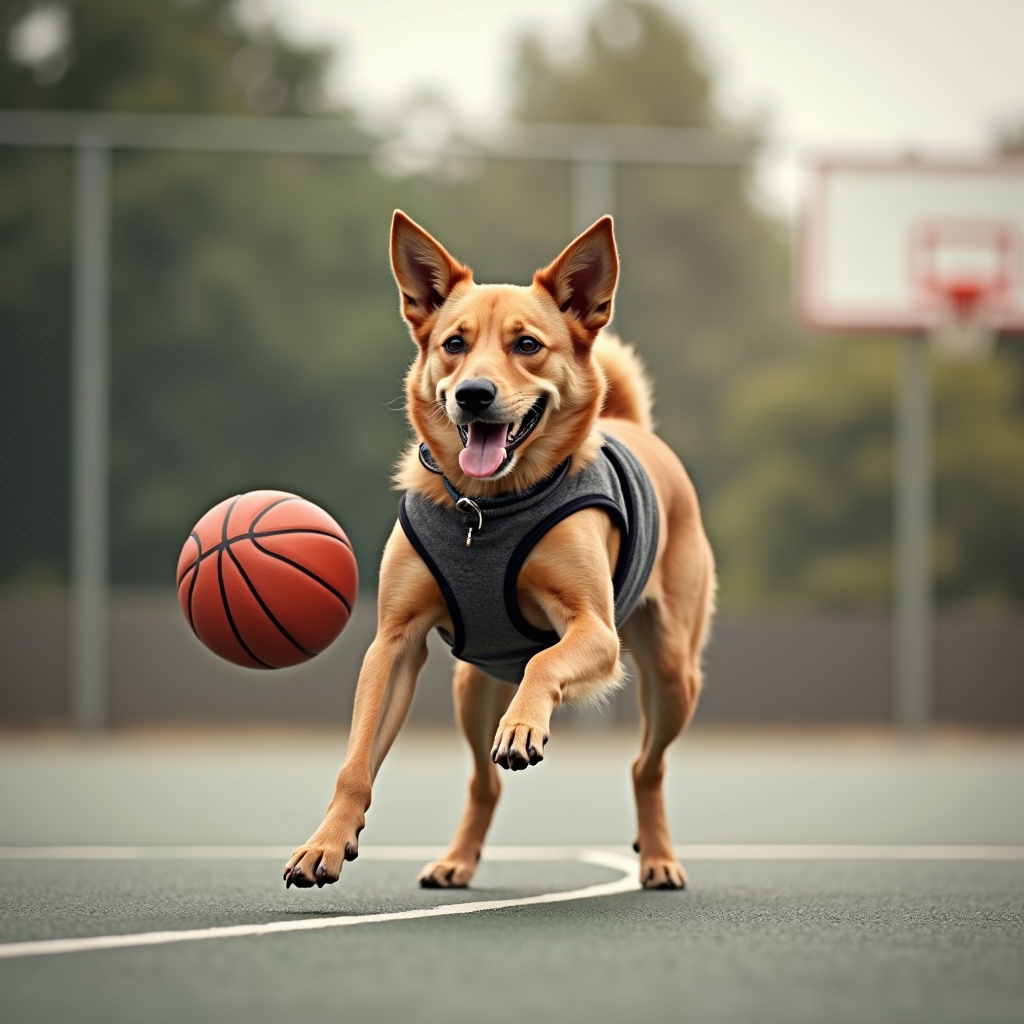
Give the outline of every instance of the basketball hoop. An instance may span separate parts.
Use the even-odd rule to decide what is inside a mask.
[[[1024,335],[1024,158],[930,160],[918,157],[892,160],[847,155],[819,158],[809,169],[798,238],[798,296],[803,319],[812,329],[934,338],[937,349],[956,358],[983,358],[991,349],[995,335]]]
[[[927,341],[952,358],[981,360],[990,352],[997,333],[1024,334],[1024,158],[972,160],[884,159],[842,157],[820,159],[810,170],[799,237],[799,302],[804,321],[813,329],[895,335],[900,343],[894,443],[894,711],[902,725],[918,728],[927,722],[934,697],[934,582],[931,554],[934,533],[933,386]]]
[[[1013,226],[997,219],[983,218],[940,218],[925,220],[917,224],[911,235],[910,268],[922,309],[930,312],[932,321],[928,334],[934,350],[946,358],[962,361],[980,361],[990,356],[995,346],[1000,311],[1004,311],[1009,294],[1018,274],[1020,259],[1020,241]]]
[[[995,348],[997,331],[986,313],[986,301],[990,291],[980,281],[964,279],[945,282],[940,291],[942,301],[939,307],[939,319],[929,333],[929,339],[934,351],[944,358],[957,361],[981,361],[989,357]]]

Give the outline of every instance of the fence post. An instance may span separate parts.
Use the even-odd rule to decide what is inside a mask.
[[[906,333],[901,340],[896,431],[895,527],[894,714],[896,722],[907,729],[919,729],[929,722],[933,708],[933,583],[931,556],[933,508],[933,474],[931,444],[932,417],[927,335]]]
[[[108,720],[108,658],[109,600],[108,537],[109,447],[109,302],[110,156],[107,140],[93,130],[81,134],[74,151],[74,173],[71,424],[71,645],[71,706],[74,725],[81,731],[101,729]]]

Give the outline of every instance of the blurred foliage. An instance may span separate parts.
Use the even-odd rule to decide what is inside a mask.
[[[845,338],[821,340],[741,377],[730,390],[724,413],[724,441],[737,467],[734,477],[711,497],[706,517],[725,540],[729,555],[720,564],[722,592],[732,595],[732,607],[801,607],[810,602],[823,607],[876,607],[886,602],[892,586],[891,521],[892,517],[894,350],[889,342]]]
[[[4,366],[0,378],[0,476],[9,499],[0,504],[0,522],[6,541],[0,548],[0,581],[43,585],[66,580],[69,542],[70,440],[70,402],[71,272],[68,249],[72,199],[70,158],[66,152],[55,150],[22,150],[0,146],[0,349]]]
[[[892,591],[893,439],[899,356],[895,339],[834,337],[809,339],[804,347],[748,374],[730,390],[724,414],[726,442],[738,468],[732,480],[712,495],[706,513],[728,556],[722,560],[722,588],[733,608],[875,608],[887,606]],[[936,482],[933,559],[938,599],[988,609],[1024,603],[1024,366],[1018,342],[1006,338],[991,358],[981,362],[947,362],[933,358],[934,414],[933,457]]]
[[[239,18],[236,0],[0,0],[0,25],[6,37],[6,60],[0,61],[0,105],[5,108],[227,114],[310,113],[324,104],[322,79],[332,53],[328,49],[296,46],[271,29],[253,30]]]
[[[189,526],[222,496],[253,487],[294,489],[334,512],[353,538],[368,585],[396,507],[388,476],[407,429],[401,409],[402,375],[412,353],[387,263],[387,223],[394,207],[405,208],[486,280],[524,282],[571,238],[570,168],[559,164],[449,157],[447,150],[414,172],[399,174],[385,160],[117,152],[113,161],[112,372],[112,574],[116,583],[165,583]],[[655,379],[659,427],[696,478],[720,564],[723,608],[884,607],[891,587],[892,418],[896,363],[892,340],[808,338],[793,321],[787,232],[754,198],[752,168],[629,166],[617,172],[615,210],[623,265],[615,328],[637,344]],[[234,0],[0,0],[6,47],[0,58],[0,107],[234,114],[323,112],[323,78],[330,55],[245,23]],[[0,337],[8,370],[0,384],[0,472],[20,497],[4,507],[0,582],[60,581],[67,576],[71,176],[65,151],[0,149]],[[1024,600],[1024,404],[1021,354],[1005,348],[986,366],[937,368],[938,562],[943,597],[992,603]],[[656,4],[610,1],[595,10],[572,57],[554,53],[538,35],[521,40],[512,108],[520,120],[639,124],[758,135],[758,125],[726,123],[715,108],[712,70],[689,29]],[[445,113],[430,98],[411,104],[379,141],[385,146],[407,134],[420,113]]]
[[[936,468],[936,562],[939,600],[971,600],[975,605],[992,608],[1024,603],[1024,361],[1020,337],[1002,341],[994,357],[981,363],[933,363],[937,385],[935,458]]]
[[[712,100],[712,78],[705,56],[694,36],[676,17],[655,3],[609,1],[597,9],[584,32],[580,54],[569,61],[550,50],[540,34],[529,35],[522,41],[515,76],[515,116],[526,121],[632,124],[695,128],[720,125]]]
[[[637,344],[658,384],[656,411],[661,432],[683,457],[702,492],[714,489],[733,474],[724,447],[720,410],[734,379],[793,346],[796,333],[791,310],[787,238],[781,224],[759,209],[751,197],[753,166],[704,168],[627,165],[618,170],[615,204],[622,271],[614,328]],[[663,9],[651,3],[626,4],[613,1],[596,10],[579,55],[570,63],[546,50],[539,37],[525,39],[516,76],[520,94],[515,110],[523,120],[638,124],[752,133],[753,125],[725,125],[713,106],[711,77],[700,48],[687,29]]]
[[[331,510],[353,536],[357,551],[377,556],[395,507],[388,490],[391,465],[406,428],[400,410],[387,405],[401,394],[401,381],[411,349],[398,319],[396,295],[388,268],[386,243],[391,190],[365,161],[317,161],[298,158],[134,154],[117,162],[113,270],[113,335],[112,569],[118,581],[150,582],[164,579],[171,538],[180,546],[190,525],[213,503],[236,492],[265,487],[293,490]]]

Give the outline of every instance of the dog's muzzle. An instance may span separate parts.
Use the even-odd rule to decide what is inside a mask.
[[[477,478],[486,478],[492,476],[508,464],[515,452],[537,427],[545,411],[548,399],[546,395],[542,395],[528,411],[516,429],[514,423],[502,423],[479,419],[474,420],[466,425],[456,425],[463,443],[463,451],[460,455],[460,466],[467,475]],[[455,398],[458,403],[458,389]]]

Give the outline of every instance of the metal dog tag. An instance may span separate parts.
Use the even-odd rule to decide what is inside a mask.
[[[473,511],[477,517],[477,525],[474,529],[482,530],[483,517],[480,507],[471,498],[463,497],[456,502],[456,508],[463,512]],[[474,527],[470,526],[468,530],[465,547],[469,548],[472,544],[472,538]]]

